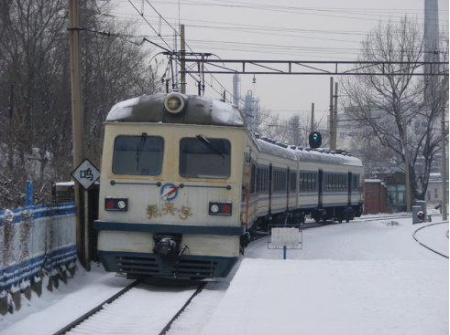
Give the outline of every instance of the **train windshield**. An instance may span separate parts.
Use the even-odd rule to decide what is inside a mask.
[[[183,138],[180,142],[180,158],[179,171],[181,176],[189,178],[227,178],[230,174],[230,159],[231,145],[229,141],[225,139],[219,139],[207,138],[202,135],[198,135],[193,138]]]
[[[162,137],[148,136],[145,133],[140,136],[118,136],[115,138],[112,170],[114,174],[131,175],[159,175],[161,172],[164,145],[164,141]]]

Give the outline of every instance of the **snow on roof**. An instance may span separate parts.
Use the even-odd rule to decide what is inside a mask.
[[[364,179],[364,182],[367,183],[378,183],[382,185],[383,187],[387,187],[384,181],[380,179]]]
[[[383,181],[380,179],[364,179],[364,182],[367,183],[380,183]]]
[[[362,167],[362,163],[361,160],[353,156],[335,153],[331,152],[327,152],[315,150],[308,149],[298,150],[295,151],[299,161],[308,161],[320,163],[331,164],[338,164],[345,165],[358,166]]]
[[[357,158],[352,156],[322,151],[307,149],[302,149],[294,148],[287,146],[283,146],[278,144],[272,143],[267,140],[261,139],[256,139],[256,142],[262,152],[285,158],[295,160],[313,162],[329,164],[337,164],[357,166],[362,166],[362,162]]]
[[[74,186],[74,181],[67,181],[65,182],[56,182],[55,184],[58,188],[58,186],[63,187],[67,187]]]
[[[155,94],[135,98],[120,102],[113,106],[107,116],[106,121],[111,122],[141,122],[194,124],[207,125],[229,126],[244,127],[244,121],[241,114],[238,109],[227,103],[209,98],[192,95],[184,95],[180,94],[185,100],[186,106],[182,112],[178,114],[171,114],[166,112],[164,108],[164,100],[168,94]]]
[[[287,149],[276,144],[260,139],[256,139],[256,142],[261,151],[261,152],[293,160],[297,160],[296,156],[294,151],[290,149]]]
[[[127,119],[132,117],[132,108],[139,103],[140,97],[136,97],[138,98],[127,99],[129,100],[122,101],[114,105],[109,113],[108,113],[106,121],[118,121]]]

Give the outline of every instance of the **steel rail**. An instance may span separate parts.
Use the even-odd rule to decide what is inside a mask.
[[[140,282],[136,280],[129,285],[106,300],[89,311],[78,318],[61,329],[52,335],[61,335],[65,334],[88,319],[93,315],[102,309],[105,305],[109,304],[136,286]]]
[[[180,309],[172,318],[161,331],[158,335],[166,335],[167,333],[170,329],[172,325],[190,304],[195,297],[203,290],[207,283],[205,282],[201,282],[203,283],[200,283],[197,289],[193,294]]]
[[[421,227],[414,231],[412,235],[415,241],[427,249],[447,259],[450,257],[433,249],[421,242],[419,240],[416,236],[417,232],[418,232],[423,229],[426,228],[437,225],[441,224],[445,224],[449,222],[445,221],[444,222],[440,222],[426,225]]]

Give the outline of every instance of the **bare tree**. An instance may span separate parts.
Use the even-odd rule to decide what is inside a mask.
[[[417,63],[423,59],[423,39],[417,23],[404,18],[398,23],[389,22],[385,24],[381,24],[367,36],[362,45],[360,60],[380,61],[386,63],[360,69],[369,75],[354,76],[345,82],[344,89],[347,96],[347,112],[354,122],[364,128],[362,135],[372,151],[380,151],[380,144],[383,151],[387,150],[392,158],[389,163],[393,165],[400,163],[400,167],[404,170],[409,166],[412,199],[424,199],[428,183],[431,165],[439,148],[441,138],[438,129],[438,124],[441,107],[447,103],[448,98],[445,93],[448,89],[448,77],[439,77],[436,99],[430,104],[424,94],[427,83],[421,76],[413,76],[414,71],[421,71]],[[385,75],[379,76],[370,74],[383,68]],[[410,62],[407,64],[391,65],[387,62]],[[406,75],[395,75],[396,72],[406,73]]]
[[[50,194],[50,187],[53,182],[70,178],[72,149],[70,104],[67,0],[1,0],[0,6],[0,207],[8,207],[23,204],[23,191],[26,178],[35,181],[36,201],[48,201]],[[85,120],[85,140],[88,157],[95,162],[99,161],[103,136],[102,124],[108,111],[114,103],[135,96],[156,91],[159,87],[155,69],[148,65],[150,49],[132,44],[126,39],[118,37],[107,37],[82,30],[80,42],[83,77]],[[105,6],[99,8],[95,2],[85,0],[80,2],[81,24],[90,31],[101,31],[106,30],[132,36],[134,30],[129,26],[119,26],[98,15],[107,13]]]
[[[274,113],[269,110],[264,110],[261,117],[262,121],[258,128],[258,132],[263,136],[270,138],[282,143],[293,144],[295,143],[295,136],[298,136],[299,141],[297,144],[301,146],[307,147],[308,145],[310,131],[310,116],[303,117],[299,117],[298,122],[295,115],[287,119],[282,119],[279,114]],[[328,145],[328,134],[323,132],[322,133],[322,148]],[[316,130],[321,127],[322,119],[314,124]]]

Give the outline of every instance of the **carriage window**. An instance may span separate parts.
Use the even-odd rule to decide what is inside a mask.
[[[297,174],[295,172],[291,172],[290,175],[290,191],[296,191],[297,178]]]
[[[159,175],[161,172],[164,145],[164,141],[162,137],[150,136],[144,134],[141,136],[116,136],[114,143],[114,148],[112,170],[114,174],[129,175]]]
[[[197,137],[191,138],[183,138],[180,142],[180,154],[179,171],[181,176],[191,178],[227,178],[230,174],[230,159],[231,145],[229,141],[225,139],[219,139],[207,138],[199,134]]]

